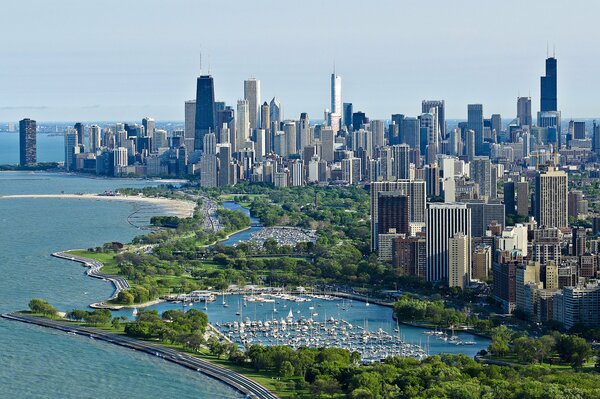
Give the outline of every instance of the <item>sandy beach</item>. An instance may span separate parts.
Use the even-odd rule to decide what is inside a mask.
[[[46,198],[63,199],[103,200],[104,201],[123,201],[143,203],[159,206],[169,210],[169,214],[180,217],[189,217],[193,216],[194,210],[196,205],[193,201],[177,200],[166,198],[121,195],[117,196],[112,196],[93,194],[33,194],[29,195],[12,195],[0,196],[0,199],[14,199],[21,198],[42,199]]]

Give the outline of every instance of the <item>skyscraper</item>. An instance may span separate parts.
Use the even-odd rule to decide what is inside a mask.
[[[237,108],[236,131],[235,142],[233,146],[233,152],[239,152],[244,146],[246,141],[250,140],[250,134],[249,111],[249,104],[248,100],[238,100],[237,104]]]
[[[531,97],[517,97],[517,117],[519,121],[519,124],[521,127],[526,126],[532,127]]]
[[[482,197],[491,198],[492,191],[496,187],[492,187],[492,182],[491,175],[492,171],[491,166],[491,160],[487,157],[476,157],[470,161],[470,176],[472,180],[476,182],[479,186],[479,194],[480,198]]]
[[[448,287],[457,287],[464,289],[468,284],[470,280],[471,252],[470,237],[461,232],[459,232],[449,239],[448,246]]]
[[[77,141],[79,145],[84,145],[85,141],[84,142],[85,130],[83,123],[77,122],[76,124],[75,122],[74,129],[76,130],[77,134]]]
[[[430,111],[434,108],[438,109],[437,110],[438,122],[438,128],[441,135],[444,140],[446,137],[446,131],[445,108],[445,100],[422,100],[422,113],[433,113]]]
[[[557,111],[557,60],[553,57],[546,58],[546,67],[545,76],[541,76],[541,97],[540,110],[541,112],[550,111]]]
[[[194,144],[195,150],[203,150],[204,139],[203,139],[205,134],[215,131],[215,122],[214,105],[215,101],[214,96],[214,82],[212,76],[208,75],[203,75],[197,78],[196,102],[195,123],[195,140]]]
[[[378,223],[378,200],[380,192],[396,192],[400,195],[404,195],[409,197],[410,211],[410,222],[420,224],[425,223],[425,208],[426,204],[425,181],[421,180],[399,180],[391,182],[374,182],[370,184],[371,202],[371,249],[376,251],[378,243],[377,239]]]
[[[341,126],[340,122],[342,117],[342,83],[341,76],[335,74],[335,69],[331,76],[331,104],[330,125],[335,133],[340,130]]]
[[[471,237],[471,210],[467,208],[466,204],[452,204],[430,203],[427,209],[426,227],[427,241],[427,280],[433,282],[447,282],[449,275],[449,247],[450,239],[461,233],[467,237]]]
[[[35,164],[37,160],[36,134],[37,130],[36,121],[26,118],[19,122],[20,134],[20,165],[28,165]]]
[[[149,117],[146,117],[142,119],[142,125],[144,126],[145,136],[148,137],[153,137],[154,132],[155,128],[155,120]]]
[[[272,97],[274,98],[270,101],[270,119],[271,123],[276,122],[278,126],[276,130],[279,130],[279,124],[282,120],[283,116],[283,111],[282,106],[279,100],[275,97]]]
[[[79,151],[78,142],[78,133],[76,129],[68,129],[64,135],[64,143],[65,157],[64,166],[67,171],[71,171],[74,167],[74,163],[75,155]]]
[[[193,142],[195,135],[195,122],[196,104],[196,100],[185,101],[184,108],[184,138]]]
[[[349,131],[352,124],[353,104],[351,103],[343,103],[343,123]]]
[[[475,137],[475,155],[485,155],[483,135],[483,108],[482,104],[468,104],[468,120],[467,125],[468,129],[473,130]]]
[[[260,81],[254,78],[249,79],[244,81],[244,99],[248,101],[249,125],[251,133],[255,129],[259,127],[258,120],[259,116],[260,94]]]
[[[93,153],[97,152],[99,150],[101,141],[101,129],[98,125],[94,124],[95,125],[90,126],[88,132],[88,152]]]
[[[370,120],[370,128],[372,136],[373,144],[373,148],[383,147],[385,144],[385,125],[383,120]]]
[[[568,179],[567,174],[563,171],[556,170],[551,166],[547,172],[538,172],[536,176],[535,185],[535,218],[539,227],[550,228],[561,228],[568,227]]]
[[[410,147],[406,144],[401,144],[392,146],[392,159],[393,157],[392,166],[393,171],[392,174],[396,179],[409,179],[409,164],[410,166],[409,157]]]
[[[408,196],[399,194],[395,192],[387,192],[383,191],[378,193],[378,229],[377,234],[387,234],[393,229],[396,233],[410,235],[410,206]]]

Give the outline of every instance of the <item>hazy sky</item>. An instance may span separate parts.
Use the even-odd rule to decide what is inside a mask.
[[[147,115],[159,120],[183,120],[183,101],[195,97],[195,79],[199,72],[199,51],[203,53],[203,67],[214,75],[216,98],[231,104],[243,96],[243,79],[253,76],[261,80],[262,101],[279,96],[287,118],[297,118],[302,110],[319,119],[330,102],[330,75],[334,61],[343,81],[343,99],[373,118],[388,118],[391,113],[419,114],[421,99],[446,99],[448,118],[466,118],[466,103],[484,103],[484,114],[499,113],[506,118],[516,115],[516,96],[532,93],[534,114],[539,109],[539,77],[543,74],[547,42],[555,46],[558,60],[558,102],[564,118],[600,116],[600,104],[597,100],[600,84],[598,41],[600,37],[600,4],[594,1],[519,0],[339,1],[315,0],[290,1],[112,0],[2,0],[0,30],[0,120],[9,121],[29,117],[42,121],[79,120],[137,120]]]

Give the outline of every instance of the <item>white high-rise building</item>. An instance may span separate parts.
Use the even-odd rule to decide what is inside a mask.
[[[244,81],[244,99],[248,101],[248,106],[249,118],[248,116],[250,131],[259,127],[259,107],[261,103],[260,100],[260,81],[254,78],[249,79]]]
[[[334,162],[334,149],[335,135],[334,131],[330,128],[322,128],[321,133],[321,159],[328,162]]]
[[[262,159],[266,154],[266,134],[265,129],[256,129],[255,132],[255,150],[256,158],[258,159]]]
[[[455,203],[453,204],[431,203],[427,209],[426,225],[427,243],[426,255],[427,261],[427,280],[433,282],[448,282],[449,274],[449,247],[450,239],[459,233],[463,234],[467,237],[471,237],[471,211],[466,204]],[[469,242],[469,253],[471,252]]]
[[[341,76],[335,74],[335,70],[331,77],[331,98],[330,125],[334,132],[338,132],[340,128],[340,124],[342,116],[342,83]]]
[[[288,121],[284,123],[283,130],[285,134],[286,148],[286,155],[298,154],[297,143],[297,136],[296,123],[293,121]]]
[[[124,168],[126,168],[128,164],[128,152],[127,148],[123,147],[119,147],[114,149],[114,172],[116,176],[122,173]]]
[[[233,148],[234,152],[239,151],[243,146],[246,141],[250,140],[250,133],[249,110],[249,104],[247,100],[238,100],[237,105],[236,133],[236,138]]]
[[[370,123],[370,128],[372,136],[372,144],[374,148],[384,147],[385,143],[385,125],[383,120],[371,120]]]

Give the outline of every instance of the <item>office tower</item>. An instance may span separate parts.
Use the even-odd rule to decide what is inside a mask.
[[[393,230],[394,233],[401,234],[410,235],[410,205],[408,196],[399,194],[396,192],[378,192],[378,229],[377,234],[386,234]]]
[[[546,58],[546,70],[545,76],[542,76],[540,86],[541,90],[540,105],[540,112],[551,111],[557,111],[557,60],[553,57]]]
[[[448,139],[448,149],[447,153],[450,155],[457,156],[462,155],[463,151],[463,146],[460,129],[453,129],[450,133]]]
[[[236,133],[235,139],[235,143],[233,143],[233,152],[239,152],[243,148],[246,141],[250,140],[249,108],[248,109],[249,104],[247,100],[238,100],[237,105]]]
[[[261,159],[267,155],[266,148],[265,143],[266,145],[266,133],[264,129],[256,129],[255,132],[255,152],[256,158],[260,160]]]
[[[399,144],[407,144],[413,149],[420,149],[421,145],[420,140],[420,122],[418,118],[412,117],[403,117],[400,122],[399,133]]]
[[[75,154],[79,153],[78,138],[78,133],[76,129],[69,129],[65,132],[64,139],[64,143],[65,157],[64,166],[67,171],[73,170],[75,166]]]
[[[400,124],[392,120],[392,121],[388,126],[387,135],[386,133],[387,144],[389,145],[393,145],[400,144]]]
[[[334,150],[335,134],[331,128],[325,128],[321,130],[321,159],[328,162],[334,162]]]
[[[142,124],[144,128],[145,136],[148,137],[153,137],[154,132],[155,128],[155,120],[149,117],[146,117],[142,119]]]
[[[128,164],[128,152],[127,148],[123,147],[118,147],[114,149],[114,171],[115,175],[119,175],[125,172],[124,170]]]
[[[101,140],[101,129],[99,126],[94,124],[95,125],[90,126],[88,132],[88,152],[93,153],[97,152],[100,148]]]
[[[85,128],[83,124],[83,123],[78,122],[74,124],[74,129],[76,130],[77,134],[77,141],[79,145],[84,145],[85,141]]]
[[[361,159],[356,157],[346,158],[341,160],[342,180],[352,185],[357,184],[362,180],[362,174]]]
[[[37,130],[36,121],[26,118],[19,122],[20,142],[19,140],[20,148],[20,165],[28,165],[35,164],[37,160],[36,134]]]
[[[278,131],[274,133],[273,144],[273,149],[274,153],[283,157],[287,156],[287,151],[286,134],[282,131]]]
[[[586,127],[584,121],[572,121],[572,119],[569,123],[569,133],[571,133],[573,139],[581,140],[585,139],[585,131]]]
[[[527,303],[532,303],[527,298],[528,285],[533,284],[536,286],[541,283],[540,276],[540,263],[529,261],[518,266],[516,270],[515,298],[516,308],[526,313],[524,314],[534,315],[531,306]]]
[[[297,142],[297,134],[296,123],[293,121],[286,121],[283,127],[283,131],[285,135],[286,151],[287,156],[298,153]]]
[[[352,120],[353,130],[356,131],[363,128],[363,125],[368,122],[366,122],[368,119],[363,111],[359,111],[352,114]]]
[[[534,203],[535,218],[539,227],[550,228],[563,228],[568,227],[568,202],[567,198],[568,186],[568,179],[567,175],[564,171],[556,170],[551,166],[547,172],[538,171],[535,181],[535,205]]]
[[[570,190],[568,194],[568,216],[570,217],[579,218],[580,215],[587,215],[588,211],[588,201],[584,198],[582,190]]]
[[[205,134],[215,131],[215,118],[214,109],[215,105],[214,92],[214,82],[212,76],[208,75],[203,75],[197,78],[196,103],[195,121],[194,150],[203,150],[203,138]]]
[[[592,151],[596,154],[597,158],[600,154],[600,125],[596,124],[596,121],[594,121],[593,124],[592,147]]]
[[[437,130],[435,127],[435,118],[434,114],[430,113],[424,113],[420,115],[420,129],[426,129],[427,134],[425,143],[421,142],[421,152],[425,154],[426,146],[434,146],[437,150],[438,146],[438,139]]]
[[[503,195],[505,210],[506,214],[510,215],[514,215],[516,213],[515,202],[515,182],[509,181],[504,183],[503,190]]]
[[[373,148],[377,148],[385,146],[385,125],[383,120],[371,120],[370,123],[370,129],[372,136]]]
[[[489,199],[491,197],[492,191],[496,187],[492,187],[491,178],[492,171],[491,170],[491,160],[487,157],[476,156],[470,163],[470,175],[472,180],[476,182],[479,186],[479,193],[480,197],[485,197]]]
[[[572,256],[580,256],[584,255],[587,251],[586,246],[586,229],[581,227],[573,227],[572,230]],[[584,277],[593,277],[597,268],[593,267],[590,275]]]
[[[392,151],[392,175],[397,179],[409,179],[410,175],[410,167],[409,157],[410,147],[406,144],[401,144],[397,145],[394,145],[391,147]]]
[[[445,100],[422,100],[422,113],[432,113],[432,109],[436,109],[438,129],[440,134],[442,138],[446,139],[446,131],[445,108]]]
[[[169,147],[168,146],[167,131],[162,129],[154,129],[154,131],[151,142],[152,152],[158,152],[161,148],[165,149]]]
[[[259,115],[260,95],[260,81],[254,78],[249,79],[244,81],[244,98],[248,103],[248,119],[251,132],[252,131],[259,127],[258,120]]]
[[[234,109],[230,106],[226,106],[225,109],[221,110],[216,113],[216,127],[215,131],[217,135],[217,141],[220,143],[231,143],[237,141],[235,140],[236,126],[235,113]]]
[[[184,135],[185,139],[191,140],[193,142],[195,135],[195,122],[196,104],[196,100],[188,100],[190,101],[185,101],[184,106]]]
[[[467,207],[471,212],[471,233],[472,237],[482,237],[486,235],[486,231],[491,224],[495,222],[502,226],[505,226],[505,212],[504,205],[499,202],[488,203],[483,200],[465,200]]]
[[[427,196],[431,198],[438,198],[441,196],[440,175],[440,170],[436,162],[425,165],[424,172],[424,177],[426,182],[427,192]]]
[[[468,104],[468,120],[467,125],[468,129],[473,130],[475,137],[475,155],[485,155],[484,145],[483,128],[483,109],[482,104]]]
[[[310,121],[307,113],[301,113],[299,122],[298,126],[297,145],[301,152],[306,146],[308,146],[314,142],[311,136]]]
[[[374,182],[370,184],[371,202],[371,248],[374,252],[377,248],[378,214],[378,198],[380,192],[395,192],[401,195],[409,196],[410,210],[410,223],[421,224],[425,223],[425,208],[426,204],[425,181],[421,180],[399,180],[391,182]]]
[[[463,234],[467,237],[471,237],[471,211],[467,208],[466,204],[452,204],[430,203],[427,209],[426,218],[427,250],[427,280],[433,282],[444,282],[448,281],[449,273],[449,259],[448,255],[450,239],[459,233]],[[470,246],[470,242],[465,245]]]
[[[273,98],[270,102],[270,120],[272,124],[275,122],[277,123],[277,129],[273,129],[275,131],[279,130],[279,123],[282,121],[283,117],[283,111],[282,106],[279,100],[275,97],[273,97]]]
[[[342,83],[341,76],[335,74],[335,70],[331,77],[331,111],[329,124],[334,132],[338,132],[341,127],[341,122],[343,110],[342,107]]]
[[[491,117],[491,129],[493,133],[495,130],[495,134],[498,135],[501,133],[502,127],[501,115],[499,114],[492,114]]]
[[[270,129],[270,109],[269,105],[266,101],[262,104],[260,112],[260,128],[266,130],[264,131],[269,131]]]
[[[475,158],[476,150],[476,134],[474,130],[470,129],[468,129],[465,133],[465,146],[464,144],[466,158],[469,162]]]
[[[517,97],[517,117],[519,121],[519,127],[527,126],[531,127],[533,125],[532,120],[531,101],[531,97]]]
[[[470,281],[470,267],[471,263],[470,244],[470,237],[460,232],[449,238],[448,245],[448,287],[458,287],[464,290]]]
[[[529,191],[529,183],[524,180],[516,183],[517,207],[517,214],[520,216],[529,216],[529,204],[530,200]]]
[[[203,152],[200,162],[200,185],[203,187],[217,187],[218,183],[217,139],[215,133],[209,133],[204,135]]]
[[[344,125],[347,129],[349,131],[351,130],[352,120],[353,108],[353,104],[351,103],[343,103],[343,121]]]

